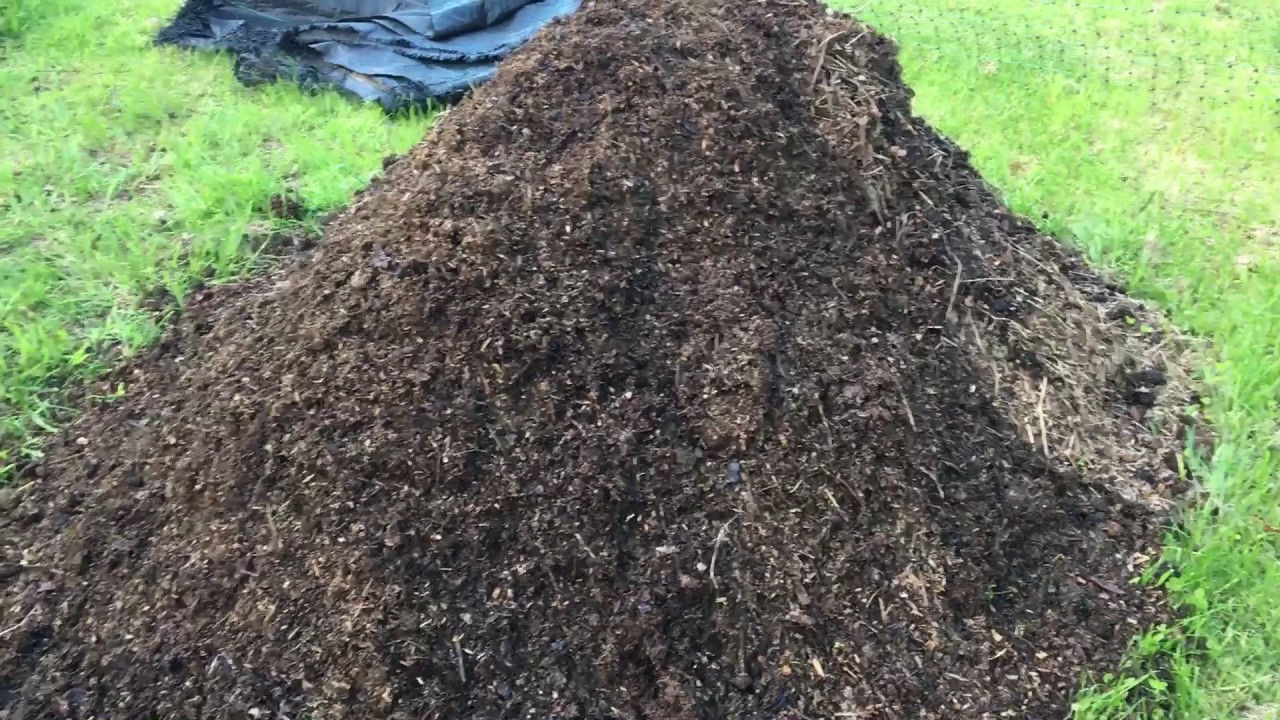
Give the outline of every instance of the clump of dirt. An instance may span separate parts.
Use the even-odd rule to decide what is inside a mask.
[[[1176,479],[1163,461],[1174,440],[1143,425],[1169,419],[1177,368],[1160,363],[1160,337],[1111,318],[1122,298],[997,202],[959,152],[912,115],[892,46],[874,32],[815,3],[601,0],[546,30],[331,226],[325,244],[285,274],[197,297],[181,328],[130,370],[125,401],[92,410],[50,450],[38,476],[12,493],[0,527],[3,576],[0,701],[11,719],[49,716],[511,718],[1061,717],[1083,672],[1114,668],[1132,634],[1162,613],[1159,597],[1128,582],[1149,560]]]

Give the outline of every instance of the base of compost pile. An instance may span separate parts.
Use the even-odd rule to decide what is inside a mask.
[[[1061,718],[1084,673],[1114,670],[1131,636],[1162,614],[1158,596],[1128,581],[1148,566],[1174,483],[1165,458],[1178,444],[1143,427],[1175,405],[1176,368],[1161,361],[1159,334],[1129,332],[1137,307],[1109,290],[1066,252],[1002,208],[957,150],[912,116],[892,47],[872,31],[810,3],[600,0],[545,31],[335,222],[321,248],[282,275],[196,297],[176,332],[125,372],[126,399],[90,410],[7,499],[0,532],[3,574],[0,703],[8,717],[341,718]]]

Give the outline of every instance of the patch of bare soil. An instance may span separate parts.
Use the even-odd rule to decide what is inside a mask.
[[[1157,333],[1137,332],[1142,312],[1000,204],[956,149],[912,116],[892,46],[869,29],[806,1],[600,0],[546,30],[334,223],[320,248],[283,275],[197,297],[181,328],[129,371],[126,401],[87,412],[24,485],[8,493],[0,525],[0,705],[7,717],[344,718],[1061,718],[1083,672],[1113,669],[1134,632],[1163,614],[1159,597],[1128,582],[1150,561],[1175,484],[1177,373]]]

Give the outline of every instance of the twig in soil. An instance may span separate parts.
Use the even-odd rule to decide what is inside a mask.
[[[1046,422],[1044,411],[1044,406],[1047,390],[1047,376],[1042,379],[1037,408],[1038,420],[1041,437],[1042,449],[1046,458],[1050,456],[1049,449]]]
[[[740,626],[738,636],[737,671],[741,674],[746,674],[745,653],[745,630]]]
[[[824,487],[823,490],[832,505],[837,512],[843,513],[842,509],[838,503],[833,493],[828,488]]]
[[[1011,249],[1021,255],[1041,270],[1047,273],[1050,272],[1048,267],[1022,248],[1015,244],[1006,242],[1005,246]]]
[[[976,323],[974,322],[972,312],[968,312],[966,316],[971,328],[975,342],[978,346],[979,350],[984,353],[986,352],[986,347]]]
[[[944,491],[938,478],[938,474],[921,468],[921,472],[922,472],[933,481],[935,488],[938,492],[940,500],[946,500],[946,496]]]
[[[958,292],[963,276],[964,269],[963,265],[957,256],[953,253],[948,244],[946,251],[956,265],[956,274],[944,317],[947,322],[951,321],[953,311]]]
[[[45,570],[46,571],[56,575],[64,575],[67,573],[62,570],[46,564],[42,564],[19,562],[18,567],[24,570],[31,569]]]
[[[270,507],[265,508],[265,513],[271,537],[271,542],[269,548],[269,552],[278,552],[282,547],[279,530],[274,520]]]
[[[709,567],[709,576],[713,587],[718,587],[715,569],[718,556],[718,552],[721,545],[724,541],[726,532],[729,526],[736,518],[736,516],[731,518],[723,524],[717,536],[713,547],[713,551]]]
[[[24,627],[29,618],[34,614],[37,608],[33,607],[18,623],[0,632],[0,637],[5,637],[11,633]]]
[[[822,420],[826,437],[827,445],[827,450],[834,450],[834,441],[829,422],[826,416],[823,406],[819,404],[817,409]]]
[[[818,49],[819,56],[807,91],[812,92],[816,86],[822,70],[826,63],[828,47],[831,41],[845,34],[847,31],[840,31],[828,37],[822,41]]]
[[[455,652],[458,672],[462,683],[465,684],[467,680],[463,655],[459,640],[456,636],[453,640],[453,645]]]
[[[580,533],[575,533],[575,537],[579,542],[582,547],[593,560],[597,560],[597,557],[587,544]]]
[[[917,426],[906,395],[901,383],[895,378],[894,381],[899,393],[910,426],[913,432],[917,431]]]
[[[1121,596],[1125,593],[1123,590],[1113,584],[1104,581],[1092,576],[1087,576],[1085,579],[1092,583],[1101,589],[1114,595]]]

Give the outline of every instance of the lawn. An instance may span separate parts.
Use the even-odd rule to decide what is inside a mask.
[[[1016,209],[1040,220],[1043,227],[1081,246],[1097,265],[1113,270],[1137,294],[1157,302],[1179,326],[1213,342],[1203,375],[1208,391],[1203,408],[1219,433],[1215,455],[1197,461],[1201,501],[1188,510],[1179,531],[1171,533],[1167,559],[1178,572],[1166,584],[1187,618],[1178,627],[1152,630],[1135,644],[1135,666],[1117,678],[1102,679],[1078,700],[1078,718],[1158,716],[1161,711],[1185,718],[1274,718],[1280,716],[1280,442],[1277,402],[1280,397],[1280,9],[1270,0],[1219,2],[1044,2],[1037,0],[873,0],[843,5],[897,38],[904,47],[902,59],[921,114],[972,151],[976,163]]]
[[[340,207],[380,168],[383,156],[408,149],[425,134],[425,119],[388,121],[377,108],[357,106],[329,93],[306,98],[290,86],[248,91],[234,81],[227,58],[154,47],[150,38],[177,9],[179,0],[49,0],[0,10],[0,32],[9,31],[0,50],[0,206],[5,220],[0,224],[0,477],[38,451],[39,431],[53,429],[64,415],[61,389],[71,381],[93,376],[107,363],[137,351],[155,339],[172,304],[155,300],[185,297],[197,283],[229,280],[268,259],[282,234],[314,233],[321,214]],[[270,213],[272,197],[295,197],[305,209],[301,218],[273,218]]]
[[[963,144],[1012,205],[1074,243],[1160,306],[1183,328],[1213,342],[1202,373],[1208,390],[1203,407],[1219,434],[1213,457],[1190,458],[1202,495],[1170,535],[1168,588],[1186,618],[1172,628],[1154,628],[1135,641],[1132,666],[1110,678],[1090,678],[1078,702],[1078,717],[1265,718],[1280,705],[1280,512],[1277,404],[1280,376],[1280,16],[1267,0],[1114,4],[1033,0],[839,0],[899,39],[920,112]],[[225,281],[271,262],[273,236],[314,233],[321,214],[341,206],[379,168],[382,157],[414,145],[430,122],[423,118],[389,122],[379,111],[328,94],[305,98],[289,86],[249,91],[236,85],[225,59],[152,47],[150,38],[179,0],[20,0],[0,11],[0,45],[0,276],[0,468],[11,468],[38,452],[41,435],[65,419],[65,390],[154,341],[168,313],[199,283]],[[300,219],[272,217],[272,197],[295,196],[306,210]]]

